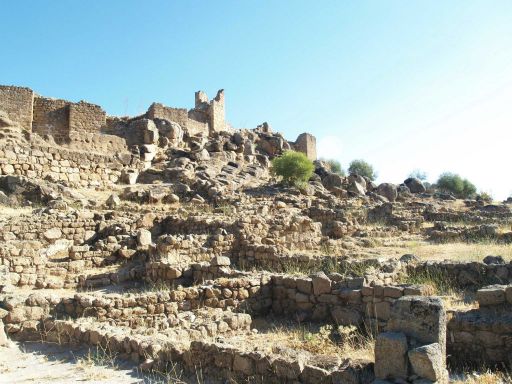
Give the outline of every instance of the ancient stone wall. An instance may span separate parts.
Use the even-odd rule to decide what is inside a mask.
[[[99,133],[102,127],[106,126],[106,114],[100,106],[81,101],[78,103],[69,103],[69,130],[72,131],[80,132]]]
[[[69,141],[66,147],[71,150],[82,151],[86,150],[91,152],[95,152],[100,154],[111,153],[118,153],[127,154],[127,143],[125,139],[116,135],[100,133],[93,133],[82,131],[74,132],[76,131],[71,131],[69,135]]]
[[[65,100],[39,97],[35,97],[33,115],[32,132],[36,133],[42,136],[47,135],[53,136],[56,142],[60,143],[69,142],[69,102]]]
[[[186,128],[188,120],[188,113],[186,109],[182,108],[173,108],[165,106],[159,103],[153,103],[149,108],[146,116],[150,119],[163,119],[174,122],[178,123],[182,128]]]
[[[0,109],[7,113],[10,120],[20,125],[24,129],[28,131],[32,129],[34,94],[32,90],[28,88],[9,86],[0,86]]]
[[[210,134],[216,132],[220,132],[226,130],[225,113],[225,109],[224,90],[219,90],[215,98],[211,101],[209,113],[210,115]]]
[[[114,155],[102,155],[68,150],[60,148],[39,146],[27,147],[19,146],[15,148],[0,148],[0,175],[19,175],[37,179],[48,179],[60,182],[66,185],[81,187],[92,187],[96,186],[105,187],[117,182],[125,165]]]
[[[384,332],[377,336],[375,348],[375,375],[378,380],[395,380],[395,382],[427,382],[443,384],[448,384],[448,373],[446,369],[446,311],[442,300],[437,297],[431,297],[410,296],[398,299],[393,303],[392,313]]]
[[[192,136],[204,136],[208,134],[208,123],[201,120],[197,120],[197,114],[192,114],[193,117],[188,118],[186,127],[189,135]]]
[[[302,133],[297,139],[294,144],[294,148],[298,151],[304,153],[308,158],[313,161],[317,159],[316,144],[316,138],[312,135],[308,133]]]
[[[478,290],[477,297],[479,308],[466,311],[454,311],[448,324],[448,352],[453,363],[458,364],[485,366],[505,365],[510,366],[510,355],[512,351],[512,346],[510,342],[512,338],[512,285],[494,285]]]
[[[507,284],[512,283],[512,264],[487,264],[480,262],[472,262],[443,261],[439,262],[433,262],[423,263],[416,265],[412,265],[408,267],[408,273],[421,276],[423,275],[438,276],[449,281],[452,285],[464,288],[469,288],[478,289],[490,284]]]
[[[131,359],[136,362],[141,362],[146,369],[153,369],[160,373],[166,365],[182,362],[185,368],[193,372],[197,372],[197,367],[201,367],[201,373],[207,377],[219,377],[235,380],[251,377],[253,383],[287,383],[298,382],[306,384],[333,383],[367,383],[371,378],[371,364],[362,362],[353,365],[351,361],[345,361],[343,366],[335,366],[328,369],[324,366],[320,367],[309,357],[289,351],[289,355],[258,352],[248,352],[239,346],[219,342],[209,341],[207,337],[215,335],[213,324],[195,332],[205,335],[192,341],[187,340],[194,332],[181,332],[168,342],[164,339],[156,342],[153,337],[135,333],[127,333],[128,337],[115,332],[118,327],[92,325],[85,320],[74,322],[73,321],[48,319],[47,313],[35,306],[37,301],[41,304],[51,302],[51,298],[29,297],[24,308],[20,307],[14,320],[24,319],[23,324],[13,323],[10,315],[6,329],[13,338],[40,340],[42,334],[47,342],[97,345],[107,349],[117,356]],[[246,328],[246,320],[243,316],[232,314],[216,324],[217,332],[222,329],[234,331]]]

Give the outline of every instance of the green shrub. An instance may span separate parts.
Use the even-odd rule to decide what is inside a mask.
[[[437,188],[443,191],[453,193],[456,197],[461,198],[469,198],[474,196],[476,192],[476,187],[468,180],[461,177],[457,174],[447,172],[440,175],[440,176],[437,182]]]
[[[327,159],[329,160],[324,160],[325,162],[329,167],[331,172],[332,172],[344,177],[346,175],[344,170],[341,165],[339,161],[332,159]]]
[[[477,195],[477,199],[481,200],[487,203],[492,203],[494,199],[493,200],[493,196],[490,193],[483,191]]]
[[[359,159],[358,160],[354,160],[351,162],[348,170],[350,174],[355,174],[368,177],[368,178],[373,181],[377,178],[377,173],[374,171],[373,166],[363,160]]]
[[[292,151],[286,151],[283,155],[272,160],[272,169],[275,175],[282,177],[282,182],[286,185],[290,185],[299,186],[304,183],[307,182],[312,175],[314,170],[314,165],[312,161],[308,159],[306,155],[300,152]]]

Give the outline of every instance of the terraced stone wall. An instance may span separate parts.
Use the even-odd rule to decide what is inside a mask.
[[[52,147],[37,146],[27,147],[18,146],[14,147],[0,147],[0,175],[19,175],[34,179],[46,179],[75,187],[107,187],[118,182],[122,169],[128,166],[131,158],[121,158],[115,155],[103,155]]]

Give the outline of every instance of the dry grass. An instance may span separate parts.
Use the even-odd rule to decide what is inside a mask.
[[[443,271],[427,270],[428,271],[412,272],[404,276],[400,280],[400,282],[406,284],[416,284],[423,285],[425,289],[425,293],[429,295],[436,295],[441,297],[446,306],[446,308],[450,310],[465,311],[472,309],[479,308],[475,297],[475,293],[468,290],[462,289],[454,284],[452,280],[447,277]]]
[[[463,378],[459,378],[449,381],[453,384],[501,384],[512,383],[512,376],[503,373],[487,371],[483,373],[473,373],[465,374]]]
[[[339,356],[356,360],[374,360],[374,347],[375,341],[373,335],[363,333],[355,327],[338,327],[327,325],[316,328],[309,326],[302,325],[294,327],[284,326],[279,326],[272,328],[268,335],[272,340],[272,345],[279,346],[284,346],[296,350],[303,350],[315,354]]]
[[[77,366],[83,373],[87,380],[104,380],[110,378],[109,371],[104,369],[98,369],[98,367],[102,367],[117,370],[118,366],[116,362],[116,355],[108,347],[96,346],[96,348],[90,348],[85,356],[80,357],[76,359]]]
[[[400,248],[404,254],[409,253],[413,254],[425,260],[443,260],[445,259],[459,261],[481,261],[485,256],[492,255],[497,255],[501,256],[506,260],[512,260],[512,244],[501,244],[490,241],[484,241],[477,243],[466,243],[462,242],[442,244],[433,244],[426,242],[405,242]]]
[[[461,311],[466,311],[479,308],[478,303],[475,298],[471,296],[465,292],[455,292],[449,296],[443,296],[441,297],[446,306],[446,310]]]
[[[0,205],[0,218],[21,217],[19,216],[30,215],[32,212],[33,207],[10,207],[2,205]]]

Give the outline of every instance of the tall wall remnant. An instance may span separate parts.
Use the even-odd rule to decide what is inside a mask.
[[[69,125],[70,131],[97,133],[106,125],[106,114],[100,106],[82,101],[78,103],[69,103]]]
[[[146,114],[148,119],[161,119],[166,120],[178,123],[181,127],[186,127],[188,118],[187,109],[183,108],[176,108],[168,107],[160,103],[153,103],[149,108]]]
[[[226,126],[225,119],[225,111],[224,90],[219,90],[215,98],[211,101],[209,110],[210,120],[210,128],[211,132],[219,132],[225,130]]]
[[[34,97],[34,92],[29,88],[10,86],[0,86],[0,109],[7,113],[8,118],[25,130],[30,131],[32,126]]]
[[[31,89],[13,86],[0,86],[0,113],[10,125],[16,125],[27,132],[32,132],[43,137],[53,138],[56,143],[74,150],[96,151],[100,153],[129,152],[129,147],[141,144],[152,144],[165,146],[177,138],[181,141],[185,133],[189,137],[216,137],[218,133],[232,130],[225,118],[225,94],[222,88],[211,101],[204,91],[195,92],[195,103],[192,109],[168,107],[160,103],[152,103],[146,113],[140,116],[132,117],[125,116],[119,117],[108,116],[100,106],[82,101],[76,103],[61,99],[48,98],[35,94]],[[268,135],[271,143],[262,142],[259,148],[273,156],[284,150],[293,148],[304,153],[312,160],[316,160],[316,140],[314,136],[304,133],[299,136],[295,143],[286,141],[281,135],[270,135],[270,126],[265,123],[253,130],[260,135]],[[155,126],[156,135],[148,131],[148,122],[142,120],[150,120]],[[254,150],[249,142],[247,151],[253,155]]]
[[[69,104],[66,100],[46,98],[37,96],[34,100],[34,104],[32,126],[32,132],[42,135],[49,135],[53,136],[56,142],[63,142],[69,139],[70,124],[69,119]]]
[[[224,90],[219,90],[215,98],[210,101],[206,93],[202,91],[195,92],[195,104],[194,108],[188,111],[182,108],[172,108],[159,103],[153,103],[148,110],[146,114],[147,118],[152,119],[164,119],[169,121],[178,123],[184,130],[185,128],[190,136],[207,136],[217,132],[226,131],[224,95]]]
[[[298,151],[304,153],[309,159],[313,161],[317,159],[316,146],[316,138],[312,135],[308,133],[303,133],[299,135],[294,144],[294,148]]]

